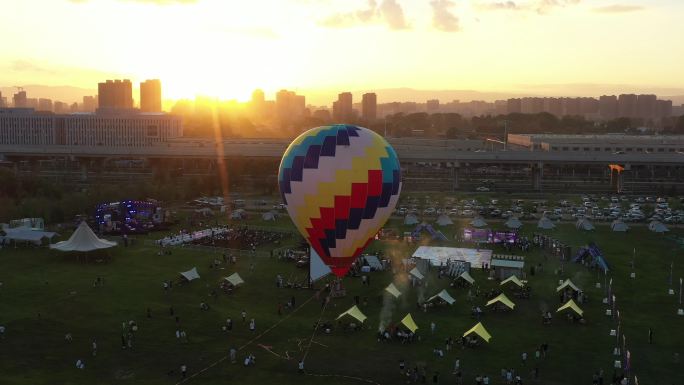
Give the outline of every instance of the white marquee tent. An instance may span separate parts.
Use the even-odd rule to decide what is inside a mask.
[[[77,228],[68,240],[59,242],[50,246],[51,249],[62,251],[70,251],[87,252],[100,249],[112,248],[118,244],[116,242],[110,241],[104,239],[98,238],[84,220]]]
[[[556,227],[554,223],[548,218],[544,216],[538,221],[538,223],[537,227],[541,229],[548,230],[553,229]]]
[[[453,221],[447,215],[443,214],[439,216],[436,222],[439,226],[443,226],[452,225],[453,223]]]
[[[512,216],[505,222],[505,226],[511,229],[518,229],[523,226],[522,222],[516,217],[515,216]]]
[[[577,220],[576,224],[576,228],[580,230],[590,231],[595,229],[594,225],[587,219],[585,218],[581,218]]]
[[[617,232],[625,232],[629,230],[629,226],[624,222],[618,219],[612,222],[611,227],[612,231]]]
[[[197,279],[201,278],[200,277],[195,266],[193,268],[189,270],[184,272],[180,272],[180,275],[186,279],[187,281],[191,281]]]

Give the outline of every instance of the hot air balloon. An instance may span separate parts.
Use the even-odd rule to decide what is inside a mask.
[[[303,133],[293,141],[283,155],[279,171],[279,186],[283,202],[292,220],[305,239],[336,276],[343,277],[355,260],[375,236],[390,216],[396,206],[401,188],[401,168],[395,151],[385,139],[371,130],[351,125],[339,124],[314,128]]]

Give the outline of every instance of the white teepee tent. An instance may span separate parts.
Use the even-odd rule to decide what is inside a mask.
[[[117,245],[116,242],[104,240],[97,237],[84,220],[77,228],[68,240],[59,242],[50,246],[50,248],[62,251],[72,251],[87,252],[99,249],[104,249],[113,247]]]

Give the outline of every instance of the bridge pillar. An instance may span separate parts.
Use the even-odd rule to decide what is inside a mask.
[[[460,169],[459,167],[456,167],[452,168],[452,189],[455,191],[459,189],[459,177]]]
[[[533,189],[536,191],[542,191],[543,175],[543,170],[544,166],[543,162],[539,162],[532,165],[532,169]]]

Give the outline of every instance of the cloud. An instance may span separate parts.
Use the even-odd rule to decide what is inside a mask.
[[[401,6],[394,0],[384,0],[379,8],[380,13],[385,20],[388,25],[389,25],[390,29],[397,30],[407,29],[410,28],[405,19],[403,10]]]
[[[359,25],[363,25],[383,23],[387,24],[391,30],[399,30],[411,28],[405,19],[402,7],[394,0],[383,0],[379,7],[376,0],[368,0],[366,7],[355,11],[344,13],[335,13],[320,21],[319,24],[326,27],[335,28],[347,28]]]
[[[130,2],[145,3],[159,5],[182,4],[192,4],[197,2],[199,0],[118,0],[121,1]],[[91,0],[67,0],[73,3],[86,3]]]
[[[541,14],[545,14],[556,8],[560,8],[579,4],[582,0],[540,0],[518,1],[508,0],[506,1],[495,1],[479,2],[475,4],[478,9],[487,10],[498,10],[521,11],[531,11]]]
[[[451,0],[434,0],[430,2],[433,12],[433,27],[441,31],[448,32],[456,32],[460,30],[459,19],[449,11],[449,8],[455,5]]]
[[[626,13],[631,12],[640,11],[645,9],[645,7],[641,6],[626,5],[620,4],[615,4],[606,6],[594,8],[593,11],[599,13]]]

